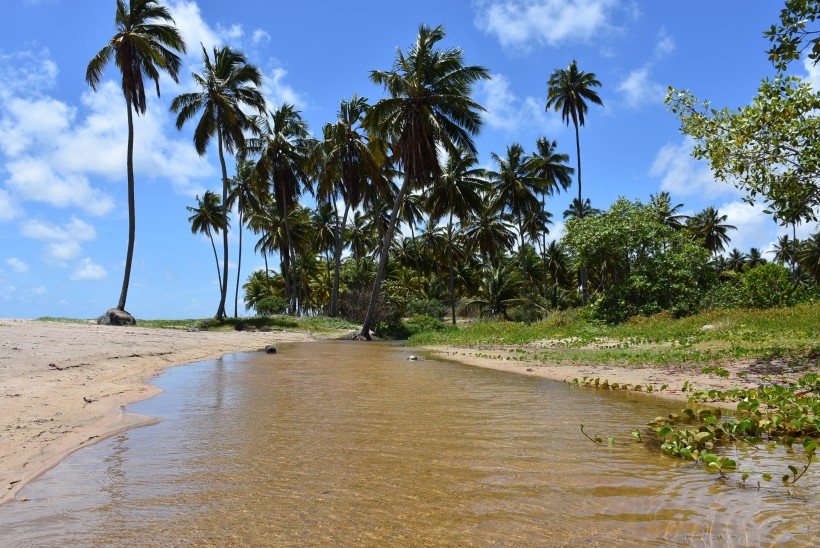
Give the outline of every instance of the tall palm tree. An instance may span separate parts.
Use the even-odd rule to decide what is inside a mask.
[[[773,245],[774,261],[783,264],[788,264],[791,272],[792,281],[794,282],[798,279],[797,254],[800,247],[800,241],[792,238],[786,234],[779,237],[777,244]]]
[[[566,191],[571,184],[571,177],[574,169],[566,165],[569,160],[569,155],[557,152],[557,141],[551,141],[544,137],[540,137],[536,142],[537,150],[527,157],[526,166],[530,173],[538,182],[540,189],[542,210],[546,215],[545,200],[546,196],[550,196],[562,190]],[[544,297],[547,298],[546,237],[549,230],[542,230],[540,242],[543,266]]]
[[[578,69],[577,61],[573,60],[566,69],[557,69],[552,73],[548,82],[548,96],[545,110],[553,109],[561,112],[562,119],[568,126],[571,119],[575,129],[576,141],[578,192],[578,203],[582,203],[581,157],[580,151],[579,126],[585,125],[585,115],[588,110],[587,102],[599,105],[604,105],[597,93],[592,88],[601,86],[594,73],[586,73]],[[581,272],[582,302],[587,305],[586,270],[582,265]],[[579,212],[582,216],[584,211],[580,208]]]
[[[147,108],[145,80],[154,81],[158,97],[160,93],[159,79],[160,71],[164,71],[177,83],[181,60],[175,52],[185,53],[186,49],[185,43],[177,29],[173,26],[174,21],[169,11],[154,0],[130,0],[127,6],[125,0],[117,0],[115,20],[116,33],[88,64],[85,78],[88,85],[95,91],[99,85],[105,68],[112,57],[121,74],[121,85],[127,108],[128,135],[127,148],[127,171],[129,230],[124,276],[120,297],[116,308],[121,311],[125,310],[131,272],[136,229],[135,210],[135,189],[133,159],[134,136],[133,113],[144,114]]]
[[[518,142],[508,146],[504,158],[492,152],[492,158],[498,165],[498,171],[487,173],[493,184],[493,190],[497,199],[510,213],[517,220],[520,243],[519,251],[522,269],[522,279],[526,279],[525,241],[524,218],[533,215],[538,209],[540,205],[536,197],[539,187],[538,180],[532,176],[527,165],[523,147]]]
[[[360,336],[369,340],[379,289],[385,274],[390,245],[404,198],[411,187],[430,187],[441,173],[438,157],[439,146],[449,153],[461,147],[474,155],[476,151],[472,137],[478,133],[482,124],[480,113],[484,109],[470,97],[473,84],[480,80],[490,78],[488,70],[482,67],[464,65],[462,49],[456,48],[443,50],[436,47],[445,35],[443,27],[432,28],[421,25],[415,42],[405,54],[398,49],[391,71],[371,71],[370,79],[373,83],[382,85],[389,95],[371,108],[367,115],[366,124],[374,134],[392,142],[397,162],[404,173],[404,180],[395,200],[387,233],[382,243],[378,270]]]
[[[820,282],[820,233],[818,231],[802,242],[797,253],[797,259],[803,269],[814,277],[815,282]]]
[[[415,228],[422,220],[424,216],[424,200],[422,195],[418,193],[408,193],[405,198],[401,211],[401,219],[410,227],[412,245],[414,249],[415,268],[418,282],[417,287],[418,299],[422,298],[420,253],[419,255],[418,249]]]
[[[308,163],[316,146],[316,141],[310,135],[307,124],[293,105],[284,103],[277,109],[270,111],[269,117],[258,116],[253,119],[261,134],[260,138],[249,139],[246,148],[247,154],[260,157],[254,169],[254,175],[273,188],[274,201],[284,222],[285,236],[284,246],[280,248],[287,298],[291,299],[290,311],[295,312],[295,292],[297,280],[291,271],[294,265],[294,244],[290,229],[290,212],[304,189],[312,191],[310,172]]]
[[[515,242],[515,233],[509,215],[499,209],[499,204],[485,193],[482,201],[483,205],[480,210],[471,217],[464,231],[465,242],[468,249],[472,252],[476,251],[480,254],[485,267],[498,267],[501,258],[505,252],[511,249]]]
[[[222,287],[223,281],[220,277],[220,268],[219,259],[215,245],[213,234],[215,232],[218,234],[220,230],[225,231],[228,227],[224,224],[226,219],[224,215],[222,204],[219,195],[211,191],[206,191],[201,200],[199,196],[196,196],[197,206],[186,206],[187,210],[193,214],[187,219],[191,224],[191,230],[193,234],[203,233],[207,235],[211,242],[215,260],[220,292],[222,292]]]
[[[687,225],[694,238],[702,241],[704,246],[714,255],[724,250],[731,239],[728,235],[728,230],[736,230],[736,226],[725,224],[728,218],[727,215],[720,215],[718,210],[710,206],[689,219]]]
[[[198,155],[204,156],[212,139],[216,136],[222,176],[222,202],[227,203],[230,184],[224,155],[225,151],[232,153],[245,147],[244,131],[256,129],[242,107],[250,108],[264,113],[265,101],[260,89],[262,78],[261,72],[256,66],[249,64],[243,54],[227,46],[221,48],[213,47],[213,58],[202,45],[203,74],[192,73],[192,77],[200,91],[181,94],[172,101],[171,110],[177,114],[176,127],[181,130],[185,123],[201,113],[192,137]],[[215,318],[220,319],[226,317],[225,306],[227,295],[228,269],[228,230],[223,231],[223,252],[224,256],[222,294]],[[227,227],[228,208],[223,210]]]
[[[448,217],[447,228],[449,271],[449,287],[452,318],[452,324],[456,325],[455,304],[455,278],[453,242],[453,235],[454,217],[463,225],[470,216],[482,208],[482,192],[487,186],[485,169],[477,168],[478,158],[462,149],[456,153],[448,155],[440,180],[431,190],[428,196],[427,204],[431,221],[436,222],[446,216]]]
[[[267,190],[252,179],[253,163],[245,159],[238,159],[235,177],[230,180],[230,186],[226,207],[229,211],[235,204],[239,218],[239,245],[235,292],[235,304],[234,317],[238,317],[238,298],[241,274],[242,258],[243,229],[248,213],[259,209]]]
[[[336,122],[325,126],[323,132],[323,138],[314,155],[314,162],[320,162],[322,168],[319,175],[319,196],[333,193],[333,187],[337,182],[341,184],[341,193],[344,199],[344,212],[336,227],[336,236],[334,252],[334,273],[330,316],[335,317],[338,313],[341,256],[343,249],[343,234],[351,208],[355,210],[362,202],[369,179],[379,181],[382,177],[381,168],[386,159],[382,141],[372,140],[361,125],[369,108],[367,99],[354,94],[351,99],[340,103]]]
[[[588,110],[587,102],[603,106],[602,101],[596,91],[591,88],[602,86],[594,73],[586,73],[578,69],[577,61],[573,60],[566,69],[557,69],[552,73],[548,82],[548,97],[545,110],[552,108],[556,111],[561,111],[562,119],[568,126],[571,120],[575,128],[576,142],[578,189],[578,201],[582,200],[580,143],[579,136],[579,126],[585,126],[585,116]]]

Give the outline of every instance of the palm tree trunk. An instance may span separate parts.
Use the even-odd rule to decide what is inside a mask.
[[[451,209],[448,224],[448,244],[449,266],[449,287],[451,306],[452,321],[453,325],[456,325],[455,303],[454,290],[455,278],[454,271],[453,248],[452,240],[453,214]]]
[[[240,282],[240,277],[242,258],[243,227],[243,209],[240,202],[238,205],[239,221],[239,243],[238,262],[236,279],[235,300],[235,312],[234,317],[238,319],[238,298]]]
[[[215,318],[221,319],[226,317],[225,307],[227,295],[228,271],[228,216],[226,207],[228,196],[228,182],[227,171],[223,149],[223,140],[221,128],[217,125],[219,158],[221,163],[223,192],[222,201],[223,225],[223,270],[220,303]]]
[[[133,159],[134,135],[132,104],[130,99],[126,93],[128,129],[127,156],[127,181],[129,224],[129,232],[125,267],[121,292],[118,303],[117,309],[124,311],[129,287],[135,240],[135,189]]]
[[[294,272],[295,268],[295,257],[293,253],[293,247],[288,217],[289,212],[288,203],[289,195],[287,187],[283,186],[282,189],[283,198],[282,203],[282,212],[285,228],[287,252],[285,257],[283,257],[283,263],[286,270],[284,282],[285,282],[286,299],[288,300],[288,309],[290,313],[295,313],[296,307],[296,294],[295,296],[296,285]]]
[[[340,282],[340,266],[344,240],[344,232],[350,207],[350,203],[346,200],[345,208],[341,223],[337,222],[336,239],[334,253],[334,268],[333,289],[331,303],[331,317],[336,317],[338,314],[339,288]]]
[[[548,295],[548,279],[547,272],[546,249],[546,227],[545,227],[540,244],[541,244],[541,249],[543,274],[544,294],[544,298],[546,302]],[[545,193],[542,192],[542,211],[545,211]]]
[[[399,212],[403,204],[405,196],[409,187],[409,181],[405,179],[396,198],[388,226],[387,232],[381,243],[381,250],[379,264],[367,311],[359,336],[371,341],[370,331],[373,324],[375,309],[381,284],[385,275],[389,251],[398,217]]]
[[[212,233],[207,227],[206,230],[212,244],[213,253],[214,253],[216,267],[218,284],[221,292],[222,290],[222,284],[219,261],[214,239]]]
[[[520,253],[522,269],[522,281],[526,286],[527,280],[527,269],[525,251],[525,245],[523,225],[523,220],[520,214],[518,216],[518,223],[519,233],[521,241],[520,249]]]
[[[576,143],[578,182],[578,190],[579,218],[583,218],[584,212],[582,197],[581,166],[580,141],[579,138],[579,128],[577,119],[573,119],[574,123],[576,136]],[[587,273],[585,265],[582,265],[580,271],[582,298],[582,303],[585,307],[588,301],[587,290]]]
[[[421,274],[420,257],[417,245],[417,243],[414,231],[414,222],[410,219],[409,225],[411,232],[411,239],[413,243],[414,250],[415,256],[415,262],[417,274],[417,287],[418,293],[417,298],[422,300],[422,290],[421,281],[422,279]]]
[[[265,296],[271,296],[270,280],[269,275],[269,269],[267,252],[263,248],[262,252],[265,266],[265,275],[267,295]]]

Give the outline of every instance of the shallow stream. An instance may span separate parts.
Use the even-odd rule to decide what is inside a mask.
[[[426,359],[408,361],[409,350],[385,345],[337,341],[280,345],[279,354],[249,353],[173,368],[155,381],[166,393],[128,409],[162,419],[157,425],[136,429],[77,452],[19,493],[30,500],[0,506],[0,545],[206,545],[393,546],[718,545],[722,546],[813,545],[820,536],[820,476],[815,465],[790,494],[777,481],[741,488],[633,441],[630,432],[657,416],[680,411],[682,405],[639,394],[599,392],[535,378]],[[782,475],[788,463],[779,452],[734,452],[742,467]],[[581,423],[589,434],[615,438],[614,445],[597,446],[580,434]]]

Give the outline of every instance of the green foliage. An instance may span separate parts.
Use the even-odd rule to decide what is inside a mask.
[[[271,315],[282,314],[287,310],[288,303],[285,299],[279,296],[269,296],[261,299],[256,303],[255,308],[258,314],[265,316]]]
[[[654,207],[620,198],[608,211],[593,217],[575,218],[568,220],[563,241],[576,267],[586,266],[592,280],[597,280],[598,296],[592,306],[596,316],[611,323],[620,322],[631,316],[654,314],[668,309],[676,316],[690,315],[698,310],[703,292],[714,284],[714,273],[708,266],[708,252],[681,233],[662,223]]]
[[[789,270],[784,267],[773,263],[768,263],[751,269],[741,275],[740,289],[742,300],[748,306],[756,308],[769,308],[777,306],[789,306],[795,304],[800,296],[799,287],[791,283]]]
[[[693,138],[695,143],[692,155],[698,159],[707,159],[716,178],[733,184],[748,195],[743,199],[751,203],[760,197],[767,203],[768,211],[777,220],[788,222],[803,220],[809,222],[815,221],[820,202],[820,153],[820,120],[815,114],[820,106],[820,95],[809,83],[792,76],[763,80],[751,105],[742,107],[735,111],[711,109],[708,101],[701,102],[688,91],[670,88],[665,101],[671,112],[677,115],[681,122],[681,132]]]
[[[440,317],[436,317],[428,315],[421,314],[419,315],[415,315],[407,319],[404,323],[405,326],[411,335],[414,335],[425,332],[436,332],[450,330],[454,328],[449,324],[441,320]]]
[[[820,15],[820,3],[816,0],[787,0],[784,7],[780,13],[780,24],[773,25],[764,34],[772,44],[771,48],[767,51],[770,60],[778,70],[785,71],[789,63],[800,59],[803,52],[809,50],[808,58],[815,64],[820,60],[820,31],[809,29],[807,23],[814,23]]]
[[[416,299],[409,302],[407,306],[406,312],[408,316],[417,316],[424,315],[435,318],[441,318],[445,316],[449,310],[447,306],[439,301],[430,299]]]

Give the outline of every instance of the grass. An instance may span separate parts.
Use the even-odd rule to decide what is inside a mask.
[[[820,304],[814,303],[785,308],[760,310],[733,309],[708,311],[691,317],[676,319],[666,314],[636,318],[619,325],[610,325],[585,318],[583,314],[575,311],[557,312],[540,322],[528,325],[511,322],[479,321],[443,331],[418,333],[409,339],[412,345],[446,345],[472,347],[493,346],[519,347],[519,353],[514,359],[535,359],[557,363],[603,363],[644,364],[706,363],[744,359],[781,359],[798,362],[814,361],[820,354]],[[702,330],[706,324],[714,328]]]
[[[239,322],[247,327],[259,329],[266,327],[274,329],[300,331],[308,331],[318,333],[329,333],[342,330],[352,331],[358,329],[358,325],[337,318],[319,317],[262,316],[246,318],[227,318],[221,321],[210,319],[149,320],[137,320],[137,327],[173,329],[187,329],[192,327],[210,331],[234,331]],[[56,317],[40,317],[37,321],[85,324],[90,320]]]

